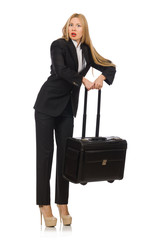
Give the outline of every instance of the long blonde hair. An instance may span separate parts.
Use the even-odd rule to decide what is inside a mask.
[[[110,60],[106,59],[99,54],[93,46],[89,33],[88,24],[86,19],[84,15],[82,14],[74,13],[74,14],[70,16],[63,28],[62,31],[63,35],[62,38],[63,38],[67,41],[69,41],[69,34],[68,30],[69,24],[72,18],[76,17],[80,19],[83,29],[83,35],[81,39],[81,43],[86,43],[90,48],[93,59],[95,63],[104,66],[114,66],[115,68],[115,64],[113,64]]]

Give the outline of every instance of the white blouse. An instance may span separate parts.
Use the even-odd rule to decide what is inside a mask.
[[[86,66],[86,61],[84,57],[82,54],[81,43],[79,43],[78,47],[77,44],[78,44],[77,41],[71,39],[74,44],[76,48],[77,55],[78,61],[78,72],[82,71]],[[82,57],[83,56],[83,59]]]

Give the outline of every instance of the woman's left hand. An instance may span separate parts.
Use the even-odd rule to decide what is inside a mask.
[[[94,82],[94,86],[93,84],[92,89],[101,89],[103,86],[103,81],[106,79],[104,75],[100,75]]]

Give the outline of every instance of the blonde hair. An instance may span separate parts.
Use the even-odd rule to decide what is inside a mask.
[[[69,32],[68,30],[71,19],[75,17],[79,18],[81,22],[83,29],[83,34],[81,39],[81,43],[86,43],[90,48],[93,59],[95,63],[104,66],[114,66],[115,68],[115,64],[113,64],[110,60],[106,59],[99,54],[93,46],[89,33],[88,24],[86,19],[84,15],[82,14],[74,13],[74,14],[70,16],[63,28],[62,31],[63,35],[62,38],[63,38],[67,41],[69,41]]]

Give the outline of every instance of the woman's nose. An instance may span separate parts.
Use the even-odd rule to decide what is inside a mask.
[[[73,25],[72,30],[76,30],[76,26],[74,26]]]

